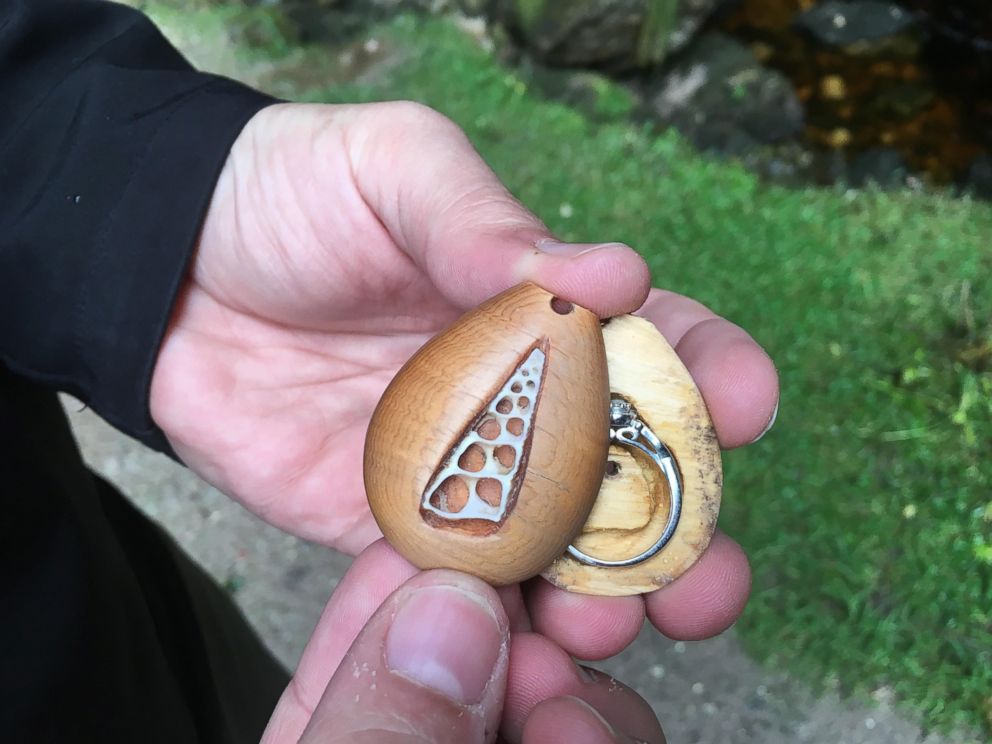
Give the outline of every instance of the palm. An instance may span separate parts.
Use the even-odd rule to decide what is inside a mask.
[[[275,525],[355,554],[379,535],[366,504],[361,477],[362,448],[369,418],[385,386],[412,352],[459,313],[399,247],[358,193],[344,158],[334,157],[341,143],[288,136],[268,146],[265,159],[232,157],[215,194],[191,277],[160,356],[153,399],[155,416],[182,458],[202,476]]]
[[[292,532],[355,554],[378,535],[365,501],[360,468],[365,429],[377,399],[408,351],[423,342],[425,334],[412,332],[388,338],[337,331],[292,329],[227,307],[194,282],[160,357],[160,369],[186,381],[159,402],[160,419],[180,456],[201,475],[270,522]],[[222,341],[215,335],[215,328],[223,328],[228,337]]]

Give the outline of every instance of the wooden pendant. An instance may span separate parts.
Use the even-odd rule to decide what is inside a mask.
[[[365,446],[364,475],[370,508],[386,538],[405,557],[420,568],[451,568],[469,572],[497,586],[535,577],[561,555],[586,521],[601,486],[609,445],[609,391],[605,350],[599,319],[590,311],[561,301],[531,283],[504,292],[464,316],[418,351],[392,380],[372,417]]]
[[[719,445],[708,411],[692,378],[671,346],[651,322],[634,316],[614,318],[603,327],[612,398],[626,400],[671,453],[681,480],[681,510],[673,536],[655,556],[626,567],[589,565],[568,554],[560,557],[542,574],[553,584],[574,592],[604,595],[628,595],[655,591],[684,573],[706,549],[715,528],[721,499],[722,475]],[[637,449],[611,444],[607,472],[591,515],[573,544],[582,554],[606,561],[618,561],[637,555],[651,547],[663,532],[671,510],[671,494],[666,480],[655,463]]]

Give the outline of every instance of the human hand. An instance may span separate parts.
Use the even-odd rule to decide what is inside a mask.
[[[605,316],[638,310],[658,326],[679,353],[707,401],[722,446],[735,448],[756,438],[771,419],[778,398],[775,370],[767,356],[744,331],[685,297],[649,289],[648,269],[636,253],[622,244],[568,245],[551,242],[547,229],[506,191],[453,123],[416,103],[352,106],[277,105],[256,114],[236,141],[215,191],[188,280],[161,349],[151,387],[151,413],[179,455],[198,474],[270,522],[290,532],[355,554],[379,537],[362,485],[362,449],[370,415],[389,380],[412,353],[463,311],[526,279]],[[749,589],[749,570],[741,549],[719,532],[695,566],[672,585],[643,597],[604,598],[567,594],[539,579],[500,591],[514,630],[535,632],[579,659],[602,659],[621,651],[638,632],[645,616],[672,638],[695,639],[721,632],[739,615]]]
[[[470,744],[497,740],[538,744],[663,743],[665,738],[649,705],[633,691],[608,676],[591,674],[577,667],[560,647],[533,633],[510,633],[511,622],[496,592],[480,580],[455,571],[418,572],[382,540],[360,554],[338,586],[316,628],[292,680],[272,715],[261,743],[395,743]],[[548,679],[556,679],[554,689],[547,688]]]

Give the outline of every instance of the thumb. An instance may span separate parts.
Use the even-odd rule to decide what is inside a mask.
[[[451,303],[466,309],[522,281],[532,281],[548,291],[607,317],[633,311],[644,302],[650,287],[650,273],[643,259],[631,248],[620,243],[578,244],[556,242],[544,224],[511,195],[455,123],[428,107],[404,101],[350,107],[347,114],[336,119],[346,130],[350,161],[358,190],[393,238]]]
[[[478,579],[456,572],[439,570],[419,574],[395,591],[375,612],[340,663],[315,710],[300,742],[398,744],[416,742],[446,744],[488,743],[495,738],[502,709],[508,662],[508,621],[496,592]]]

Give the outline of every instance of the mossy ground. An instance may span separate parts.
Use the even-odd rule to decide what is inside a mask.
[[[743,542],[753,562],[754,594],[739,628],[754,653],[811,681],[865,696],[884,687],[934,726],[977,725],[992,728],[992,207],[937,194],[791,190],[763,184],[739,167],[695,154],[674,134],[656,134],[628,124],[597,123],[562,105],[543,100],[467,35],[446,21],[401,18],[373,32],[380,44],[405,51],[404,61],[356,84],[321,85],[311,73],[294,91],[297,99],[336,102],[408,98],[431,104],[458,122],[511,189],[565,239],[627,241],[649,260],[658,285],[695,297],[751,331],[778,363],[783,388],[776,429],[760,444],[728,455],[722,528]],[[295,52],[273,23],[258,15],[263,38],[239,60],[245,69],[272,64],[280,94],[294,87],[291,65],[279,73],[279,60],[302,54],[319,61],[322,51]],[[182,14],[154,5],[152,14],[172,25],[201,23],[213,33],[228,31],[231,9]]]

